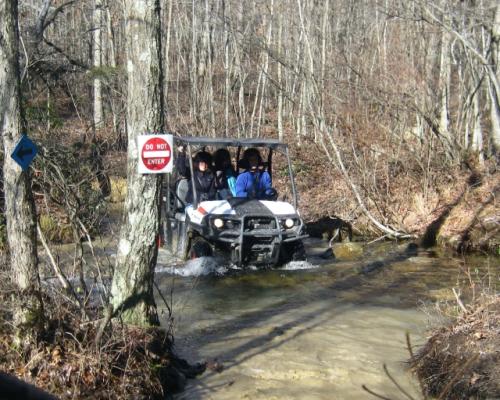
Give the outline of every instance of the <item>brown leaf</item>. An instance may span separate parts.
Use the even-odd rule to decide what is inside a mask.
[[[474,334],[474,338],[476,338],[478,340],[484,339],[486,337],[484,333],[485,332],[475,332]]]
[[[470,380],[470,384],[473,385],[474,385],[480,380],[482,376],[481,375],[476,373],[477,372],[473,372],[473,374]]]

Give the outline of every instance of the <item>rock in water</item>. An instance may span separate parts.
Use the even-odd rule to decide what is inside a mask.
[[[353,242],[349,242],[345,243],[337,243],[333,244],[332,248],[336,259],[343,260],[352,260],[360,258],[363,254],[363,248],[361,244]]]

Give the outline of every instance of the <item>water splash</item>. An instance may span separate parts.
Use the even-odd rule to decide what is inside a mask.
[[[267,267],[258,267],[254,265],[247,265],[242,268],[232,264],[227,264],[226,260],[215,257],[201,257],[195,259],[189,260],[185,263],[178,260],[176,264],[159,262],[156,268],[156,273],[164,273],[186,277],[191,277],[215,275],[216,276],[229,275],[233,273],[238,273],[238,271],[253,271],[270,269],[283,270],[305,270],[318,268],[320,265],[313,264],[307,261],[292,261],[282,266],[273,268]]]
[[[292,261],[288,263],[279,268],[279,269],[284,270],[297,270],[312,269],[317,268],[320,266],[318,265],[314,265],[307,261]]]
[[[223,266],[215,257],[202,257],[190,260],[181,266],[177,265],[178,266],[157,267],[156,270],[157,273],[165,272],[173,275],[177,275],[185,277],[195,276],[220,275],[224,275],[228,270],[228,266]]]

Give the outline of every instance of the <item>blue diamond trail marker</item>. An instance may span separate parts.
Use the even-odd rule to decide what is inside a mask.
[[[25,135],[23,135],[15,147],[10,157],[19,164],[24,171],[27,169],[36,155],[38,150],[34,142]]]

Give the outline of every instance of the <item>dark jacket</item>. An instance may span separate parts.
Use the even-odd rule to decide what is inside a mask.
[[[199,171],[195,171],[193,178],[196,189],[198,202],[203,201],[210,200],[214,200],[216,195],[215,178],[214,174],[209,170],[203,172]],[[187,203],[193,203],[194,200],[193,195],[193,190],[192,183],[190,180],[189,185],[189,189],[186,198]]]
[[[185,153],[178,153],[176,158],[175,159],[175,168],[177,171],[180,177],[190,179],[190,172],[189,161]]]

